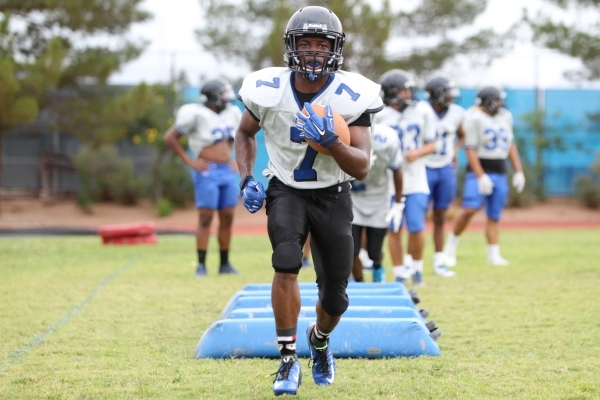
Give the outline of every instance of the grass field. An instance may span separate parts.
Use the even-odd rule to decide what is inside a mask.
[[[98,237],[77,237],[0,239],[0,399],[211,399],[272,398],[271,384],[278,362],[270,359],[195,360],[193,353],[202,333],[218,316],[230,297],[246,283],[271,282],[270,249],[267,237],[235,236],[231,261],[244,275],[236,278],[215,275],[218,253],[213,241],[208,259],[209,277],[202,280],[193,278],[195,256],[193,236],[161,236],[158,246],[102,246]],[[512,262],[510,267],[486,266],[483,233],[467,232],[461,242],[456,279],[437,278],[430,273],[431,248],[428,237],[425,278],[428,286],[419,290],[422,304],[441,328],[441,357],[403,358],[380,360],[339,359],[335,385],[326,389],[313,384],[306,360],[301,361],[306,378],[299,392],[300,397],[316,399],[368,399],[379,398],[442,399],[535,398],[600,399],[600,230],[504,231],[502,238],[502,254]],[[300,281],[314,281],[314,271],[301,271]]]

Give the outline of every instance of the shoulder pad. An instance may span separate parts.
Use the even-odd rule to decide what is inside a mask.
[[[335,78],[331,85],[334,93],[339,95],[331,98],[330,105],[344,117],[347,121],[352,122],[365,113],[376,113],[382,110],[384,106],[380,94],[380,85],[359,74],[343,71],[339,71],[335,73]]]
[[[280,102],[283,95],[286,91],[284,89],[290,85],[290,76],[291,70],[287,68],[277,67],[263,69],[252,73],[245,78],[239,92],[238,96],[245,106],[254,112],[256,111],[256,107],[264,107],[269,108],[275,106]]]
[[[385,124],[374,124],[373,127],[373,146],[374,150],[378,150],[389,147],[399,147],[399,141],[397,132],[392,128]],[[379,136],[380,140],[375,140],[375,136]]]

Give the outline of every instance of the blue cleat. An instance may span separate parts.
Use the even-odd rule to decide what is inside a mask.
[[[421,271],[417,271],[413,274],[412,278],[413,286],[420,287],[426,286],[425,285],[425,283],[423,279],[423,275]]]
[[[228,263],[221,265],[219,268],[219,274],[242,275],[239,272],[233,268],[230,263]]]
[[[302,379],[301,366],[298,360],[291,356],[287,356],[282,358],[278,371],[275,373],[276,377],[273,383],[273,391],[276,396],[287,394],[288,395],[296,395]]]
[[[380,268],[372,268],[373,283],[374,282],[385,282],[385,270],[382,264]]]
[[[195,271],[195,276],[199,278],[205,277],[207,274],[207,270],[204,263],[199,263],[197,266],[196,273]]]
[[[309,362],[309,368],[312,362],[312,373],[315,384],[320,386],[325,385],[331,385],[334,381],[336,365],[332,352],[329,346],[329,338],[323,348],[317,349],[311,342],[310,338],[316,324],[314,323],[307,328],[307,337],[311,360]]]
[[[399,276],[396,276],[395,281],[401,283],[406,286],[406,282],[412,275],[413,277],[413,272],[410,267],[406,266],[404,266],[403,270]]]

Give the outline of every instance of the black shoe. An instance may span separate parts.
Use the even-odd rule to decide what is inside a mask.
[[[219,268],[219,274],[242,275],[232,267],[230,263],[228,263],[221,265]]]
[[[207,270],[204,263],[199,263],[197,266],[197,268],[195,274],[196,277],[201,278],[205,277],[207,274]]]

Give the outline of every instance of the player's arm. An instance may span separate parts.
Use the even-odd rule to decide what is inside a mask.
[[[455,149],[455,155],[457,154],[460,149],[464,146],[465,141],[465,137],[464,133],[462,126],[457,129],[456,134],[456,139],[454,147]]]
[[[396,203],[400,203],[402,201],[403,179],[402,168],[400,167],[392,171],[392,174],[394,183],[395,191],[395,199]]]
[[[478,177],[481,177],[484,173],[484,171],[481,165],[481,163],[477,154],[477,150],[475,148],[471,147],[466,147],[465,150],[469,165],[474,174]]]
[[[334,158],[338,165],[343,171],[359,180],[365,179],[369,171],[371,148],[370,127],[364,126],[349,126],[351,140],[351,144],[347,145],[340,140],[336,140],[329,148],[330,154]]]
[[[190,158],[186,150],[184,149],[179,140],[184,135],[181,133],[173,126],[166,132],[165,137],[165,141],[169,146],[184,162],[188,166],[199,171],[206,171],[210,169],[209,163],[204,160],[199,158],[195,159]]]
[[[236,132],[234,144],[235,144],[236,160],[239,171],[242,178],[252,174],[254,164],[257,152],[256,134],[260,129],[259,122],[252,116],[248,110],[245,110],[242,115],[239,126]]]
[[[183,147],[180,142],[180,138],[185,135],[181,133],[173,126],[166,131],[165,137],[165,141],[172,150],[183,160],[186,165],[190,165],[192,161]]]
[[[520,172],[522,171],[522,167],[517,147],[513,142],[509,150],[508,157],[512,165],[515,172]]]

